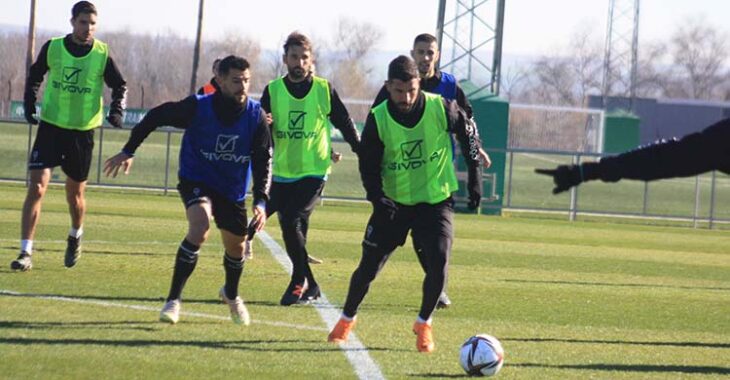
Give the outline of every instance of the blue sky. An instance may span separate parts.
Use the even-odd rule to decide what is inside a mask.
[[[295,28],[316,37],[329,37],[337,19],[347,17],[370,22],[380,27],[386,34],[378,48],[384,50],[407,50],[413,37],[420,32],[434,32],[439,0],[378,0],[358,1],[336,0],[284,1],[271,0],[256,3],[236,0],[206,0],[204,37],[217,38],[229,30],[256,37],[266,50],[278,47],[283,37]],[[506,14],[504,48],[505,54],[537,55],[546,53],[566,42],[577,28],[590,28],[599,40],[604,40],[608,0],[506,0]],[[143,33],[156,33],[168,30],[190,38],[194,38],[198,0],[97,0],[101,30],[127,29]],[[730,0],[642,0],[640,36],[642,42],[660,39],[671,34],[676,26],[691,17],[704,17],[708,22],[727,32],[730,28],[726,20],[730,12]],[[38,0],[37,26],[41,28],[63,31],[69,30],[70,9],[76,0]],[[0,24],[27,25],[30,0],[3,0]]]

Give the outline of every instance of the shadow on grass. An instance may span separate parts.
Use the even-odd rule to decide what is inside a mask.
[[[455,374],[435,373],[425,373],[421,374],[407,374],[408,377],[429,378],[464,378],[468,376],[465,373],[461,374]]]
[[[111,322],[106,321],[102,322],[98,321],[74,322],[39,322],[17,321],[0,321],[0,329],[55,329],[59,328],[66,329],[86,329],[90,328],[101,329],[129,330],[152,331],[159,331],[160,327],[151,327],[158,326],[158,322],[123,321]]]
[[[70,345],[89,346],[128,347],[190,347],[197,348],[235,350],[261,352],[335,352],[340,351],[340,347],[333,345],[326,345],[322,340],[249,340],[227,341],[195,341],[189,340],[173,341],[138,339],[115,340],[93,339],[72,339],[26,338],[0,338],[0,345],[33,345],[66,346]],[[388,351],[388,349],[378,348],[368,348],[368,351]],[[306,345],[306,347],[291,347],[295,344]]]
[[[671,289],[694,290],[712,290],[725,291],[730,290],[730,288],[724,287],[701,287],[669,285],[649,284],[629,284],[613,283],[591,282],[569,281],[559,281],[537,280],[504,279],[503,282],[526,283],[546,284],[565,285],[592,286],[625,287],[650,288],[666,288]]]
[[[730,348],[730,343],[691,342],[669,342],[647,341],[636,341],[614,340],[598,340],[576,339],[544,338],[499,338],[503,341],[530,342],[536,342],[540,343],[547,342],[574,343],[599,344],[635,345],[662,346],[685,347],[714,348]]]
[[[170,243],[171,248],[167,248],[154,252],[126,251],[101,250],[97,249],[89,249],[87,245],[82,246],[82,255],[119,255],[142,256],[157,256],[174,257],[178,243]],[[44,255],[63,255],[65,251],[65,248],[57,248],[59,249],[35,247],[34,250],[34,254],[40,253]],[[20,247],[16,245],[0,247],[16,252],[20,250]],[[89,244],[97,244],[93,242]],[[62,245],[66,243],[58,243]]]
[[[636,364],[568,364],[558,365],[535,363],[510,363],[509,367],[539,368],[552,369],[583,370],[615,371],[630,372],[651,372],[670,373],[701,374],[730,375],[730,368],[713,366],[668,365]]]
[[[176,244],[172,242],[171,247],[173,248],[163,249],[155,252],[133,251],[119,251],[91,249],[84,248],[83,254],[90,255],[100,255],[107,256],[111,255],[118,256],[161,256],[174,258],[176,251]]]

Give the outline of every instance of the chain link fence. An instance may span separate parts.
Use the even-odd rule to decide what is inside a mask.
[[[656,218],[689,222],[696,226],[710,226],[730,222],[730,210],[723,206],[730,204],[730,176],[714,172],[690,178],[680,178],[653,182],[625,181],[608,185],[597,181],[584,184],[570,192],[555,196],[551,194],[552,182],[549,177],[534,174],[534,169],[596,159],[600,154],[516,148],[506,150],[508,158],[505,176],[505,210],[565,213],[570,220],[582,215],[599,215]],[[103,160],[119,152],[129,136],[130,129],[98,128],[95,133],[95,153],[89,178],[89,185],[150,189],[173,193],[177,182],[178,158],[182,131],[171,128],[161,128],[151,134],[139,149],[130,175],[111,179],[103,176]],[[0,180],[22,182],[26,180],[26,164],[36,128],[17,121],[0,121],[0,129],[4,137],[0,143]],[[343,160],[334,166],[325,190],[325,198],[364,201],[365,194],[361,184],[356,156],[343,141],[334,141],[334,149],[344,154]],[[52,182],[62,183],[65,177],[57,167],[52,176]]]

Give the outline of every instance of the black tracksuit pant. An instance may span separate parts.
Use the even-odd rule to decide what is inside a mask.
[[[306,177],[294,182],[272,182],[270,201],[267,207],[267,214],[277,213],[287,254],[291,260],[293,269],[291,280],[300,284],[306,278],[311,289],[317,285],[308,262],[308,254],[306,248],[306,242],[310,216],[316,204],[319,199],[325,183],[323,179]]]
[[[404,244],[410,230],[417,235],[426,261],[426,273],[423,283],[423,293],[419,315],[423,320],[428,320],[436,307],[439,296],[443,289],[448,273],[448,264],[453,238],[453,200],[450,198],[434,205],[424,203],[411,206],[399,205],[398,210],[392,220],[387,213],[375,209],[370,218],[362,245],[363,249],[361,261],[352,275],[343,314],[348,317],[354,317],[360,304],[367,293],[370,285],[395,249]]]

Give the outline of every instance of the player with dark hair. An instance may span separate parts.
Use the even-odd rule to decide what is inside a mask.
[[[53,168],[60,165],[66,175],[65,190],[71,221],[64,261],[64,265],[69,268],[75,265],[81,254],[81,240],[86,209],[85,191],[94,145],[94,130],[103,123],[103,83],[112,89],[112,100],[107,120],[114,127],[121,128],[125,105],[126,83],[111,56],[107,44],[94,38],[97,25],[97,11],[94,5],[87,1],[80,1],[73,6],[71,19],[72,33],[65,36],[53,38],[42,46],[37,59],[30,68],[25,87],[24,102],[25,119],[31,124],[39,124],[28,165],[30,174],[28,189],[22,211],[20,256],[10,264],[13,270],[26,271],[32,269],[33,240],[40,217],[43,198],[47,190]],[[37,93],[46,73],[48,74],[39,121],[35,118]]]
[[[717,170],[730,175],[730,119],[724,119],[698,132],[689,134],[679,139],[664,140],[613,156],[604,157],[596,162],[587,162],[577,165],[561,165],[553,169],[535,169],[537,173],[552,176],[555,186],[553,193],[558,194],[587,181],[600,179],[605,182],[616,182],[622,179],[628,179],[650,181],[669,178],[695,176],[709,171]]]
[[[420,86],[423,91],[440,95],[446,99],[453,100],[464,110],[470,119],[473,115],[473,109],[467,97],[462,88],[458,84],[458,80],[451,74],[440,70],[436,67],[440,57],[440,52],[438,46],[438,41],[436,37],[427,33],[422,33],[415,37],[410,55],[417,65],[420,79]],[[384,85],[378,93],[373,103],[373,108],[389,98],[387,90]]]
[[[217,57],[213,62],[212,66],[212,70],[213,76],[210,81],[200,88],[197,92],[198,95],[204,95],[211,94],[217,91],[219,87],[216,81],[216,77],[218,74],[218,70],[221,59]]]
[[[247,187],[253,172],[253,219],[259,231],[264,226],[266,219],[265,209],[270,183],[272,149],[270,131],[260,104],[247,96],[251,76],[248,63],[243,57],[229,56],[221,60],[217,80],[221,90],[209,95],[194,95],[177,102],[165,103],[150,110],[144,118],[132,131],[129,139],[121,152],[105,161],[104,173],[115,177],[122,168],[127,175],[132,164],[135,151],[152,131],[161,126],[170,126],[185,129],[180,152],[179,179],[178,190],[185,206],[188,223],[187,235],[178,248],[170,291],[160,315],[160,321],[174,323],[178,322],[183,287],[195,268],[201,246],[208,238],[212,217],[220,231],[225,250],[224,255],[225,284],[219,291],[220,298],[229,306],[232,320],[238,324],[249,325],[250,316],[237,290],[245,261],[243,255],[247,221],[245,201]]]
[[[357,152],[359,137],[353,121],[336,91],[326,79],[311,74],[314,61],[312,44],[308,37],[295,31],[288,36],[284,45],[283,61],[287,68],[287,74],[270,82],[263,91],[261,102],[262,108],[272,116],[272,136],[274,144],[273,181],[271,192],[271,200],[266,211],[270,215],[277,212],[287,253],[293,266],[290,282],[280,300],[281,305],[290,305],[298,302],[317,299],[320,295],[320,288],[313,275],[309,263],[306,242],[310,216],[320,196],[331,168],[331,133],[328,120],[340,131],[353,152]]]
[[[328,337],[328,341],[338,343],[346,341],[354,325],[357,311],[371,284],[394,250],[405,243],[409,230],[418,236],[426,262],[421,305],[413,330],[417,337],[416,345],[419,352],[432,352],[435,347],[432,336],[431,319],[448,274],[448,264],[453,238],[453,192],[458,190],[450,134],[456,134],[468,167],[468,189],[470,200],[478,205],[481,198],[480,143],[479,134],[462,109],[454,102],[438,95],[422,92],[416,62],[405,56],[399,56],[390,63],[386,85],[390,99],[371,110],[364,128],[360,150],[359,168],[368,199],[373,204],[373,212],[369,220],[362,245],[363,249],[360,263],[352,275],[342,315]]]
[[[436,69],[440,56],[437,37],[427,33],[423,33],[415,36],[410,54],[417,66],[420,79],[420,86],[423,91],[440,95],[445,99],[454,100],[464,111],[469,119],[473,122],[473,109],[464,92],[453,75]],[[421,266],[426,272],[426,262],[418,237],[411,232],[414,248]],[[386,86],[382,86],[373,103],[372,108],[387,100],[389,96]],[[446,292],[445,287],[439,298],[437,308],[448,308],[452,303]],[[482,161],[488,169],[491,165],[491,161],[487,153],[482,149],[480,153]],[[452,135],[452,148],[455,152],[456,145]],[[477,208],[472,204],[470,208]]]

